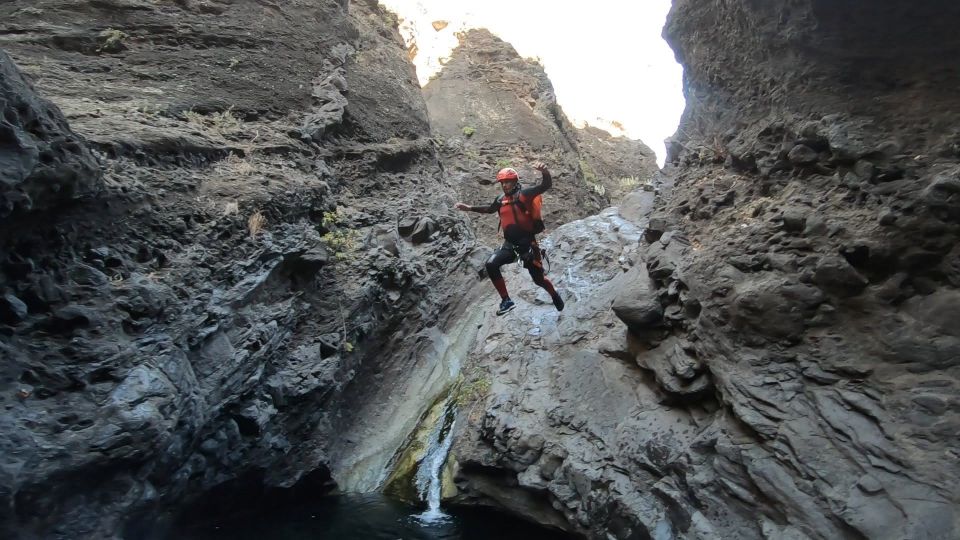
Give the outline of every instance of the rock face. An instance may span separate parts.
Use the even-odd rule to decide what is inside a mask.
[[[635,145],[568,127],[542,70],[485,32],[471,32],[443,74],[428,87],[429,117],[392,18],[372,1],[190,2],[40,0],[5,2],[0,42],[42,95],[55,102],[78,135],[3,61],[2,199],[6,214],[0,240],[0,532],[5,537],[136,537],[163,530],[155,516],[187,505],[195,515],[341,487],[366,489],[454,371],[450,366],[469,355],[453,461],[459,503],[496,505],[555,528],[595,538],[957,538],[960,474],[960,326],[960,158],[957,5],[941,0],[908,7],[864,0],[677,0],[666,31],[686,69],[688,107],[656,192],[633,192],[616,208],[558,227],[545,241],[551,275],[569,303],[560,315],[527,276],[506,270],[519,309],[497,319],[471,301],[492,294],[486,281],[475,287],[476,236],[452,202],[491,198],[497,161],[546,159],[559,174],[552,223],[587,215],[604,205],[614,189],[601,179],[635,174],[650,162],[604,152],[607,143],[626,153]],[[493,236],[493,223],[478,228],[481,239]]]
[[[522,181],[529,185],[539,182],[539,176],[530,165],[535,159],[547,162],[555,176],[555,190],[544,198],[544,217],[548,228],[593,214],[615,200],[649,182],[657,167],[654,153],[640,141],[613,137],[597,128],[577,129],[568,120],[557,103],[553,88],[541,65],[532,60],[523,60],[511,46],[485,30],[470,30],[460,36],[460,44],[440,73],[423,88],[430,118],[448,173],[454,181],[460,198],[475,205],[492,201],[499,193],[495,179],[498,169],[509,166],[519,169]],[[474,219],[480,237],[491,238],[496,232],[496,219]]]
[[[62,114],[56,106],[37,95],[31,85],[20,73],[9,56],[0,50],[0,216],[5,217],[17,210],[43,209],[52,207],[59,203],[94,193],[100,188],[100,168],[83,139],[71,131]]]
[[[4,2],[1,45],[104,160],[103,190],[95,199],[52,210],[54,201],[93,191],[99,183],[96,162],[51,106],[34,95],[2,55],[3,200],[34,210],[5,219],[0,243],[0,537],[101,538],[158,529],[152,521],[166,508],[237,508],[276,499],[287,487],[318,495],[351,473],[355,448],[390,444],[388,424],[399,430],[418,418],[437,369],[437,338],[452,313],[440,309],[473,273],[458,269],[475,237],[453,208],[454,193],[437,164],[426,109],[392,17],[371,1],[214,2],[90,1]],[[409,235],[397,227],[403,217],[420,224]],[[394,416],[378,419],[386,403]]]
[[[695,434],[698,417],[659,403],[652,379],[633,362],[623,329],[609,305],[625,287],[638,280],[642,229],[622,216],[616,209],[607,209],[599,215],[558,227],[543,243],[551,259],[551,278],[567,300],[567,308],[558,314],[546,293],[531,283],[529,277],[511,269],[504,274],[518,308],[504,317],[487,316],[470,356],[476,367],[468,368],[467,388],[488,388],[489,392],[475,396],[477,401],[461,413],[462,423],[451,455],[458,492],[455,503],[495,505],[552,527],[581,534],[618,529],[609,522],[630,519],[648,495],[638,492],[631,472],[654,478],[655,464],[632,462],[637,450],[651,446],[668,458],[676,441],[665,437],[653,427],[677,427],[687,430],[687,440]],[[624,521],[619,532],[630,529],[629,521]]]
[[[891,2],[676,0],[665,32],[685,67],[687,107],[639,253],[627,256],[620,245],[630,238],[589,242],[604,255],[592,264],[590,296],[573,299],[558,320],[548,306],[520,307],[516,319],[494,322],[474,352],[480,375],[492,379],[492,391],[474,406],[457,444],[459,500],[506,506],[542,522],[597,538],[951,538],[958,536],[960,425],[960,330],[956,310],[958,280],[958,98],[960,38],[952,27],[960,12],[955,2],[935,1],[914,9]],[[575,261],[590,260],[571,232],[588,227],[597,238],[631,230],[621,224],[585,222],[558,229],[552,242]],[[576,290],[578,272],[556,274],[561,285]]]

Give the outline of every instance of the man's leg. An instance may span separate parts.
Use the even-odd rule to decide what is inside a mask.
[[[493,253],[486,263],[486,270],[489,277],[500,295],[501,299],[508,299],[509,297],[505,283],[500,269],[503,265],[511,263],[517,259],[512,249],[502,247]]]
[[[564,307],[564,303],[558,292],[555,289],[552,283],[545,275],[541,256],[538,248],[534,247],[535,258],[527,264],[527,268],[535,284],[546,290],[550,295],[557,310],[562,311]]]

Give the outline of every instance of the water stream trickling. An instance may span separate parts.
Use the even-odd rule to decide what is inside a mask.
[[[492,538],[503,540],[553,540],[569,538],[563,534],[487,508],[455,506],[441,511],[446,465],[452,445],[457,418],[456,391],[448,391],[447,395],[436,401],[422,417],[416,430],[395,458],[391,467],[401,471],[388,483],[385,492],[348,493],[269,505],[252,511],[248,509],[196,522],[181,522],[168,533],[161,533],[157,538],[183,540],[337,540],[486,540]],[[448,486],[452,486],[452,478],[447,477]]]
[[[448,398],[444,408],[444,412],[440,417],[430,436],[426,453],[418,468],[415,478],[417,489],[421,499],[429,505],[426,511],[414,517],[424,523],[432,523],[445,520],[449,517],[439,509],[442,491],[442,474],[453,440],[453,434],[456,421],[456,411],[453,399]]]

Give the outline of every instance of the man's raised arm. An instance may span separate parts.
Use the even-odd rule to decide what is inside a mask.
[[[533,164],[534,169],[540,171],[542,175],[542,180],[540,184],[524,189],[525,193],[531,196],[540,195],[552,187],[552,178],[547,166],[543,163],[538,161]]]

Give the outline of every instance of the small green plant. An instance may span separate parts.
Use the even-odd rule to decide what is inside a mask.
[[[511,161],[506,159],[498,159],[496,163],[496,167],[499,169],[506,168],[511,166]]]
[[[334,254],[338,260],[347,260],[356,247],[356,232],[351,230],[339,230],[329,232],[320,238]]]
[[[591,166],[584,160],[580,160],[579,164],[585,180],[588,184],[595,185],[599,183],[598,178],[596,174],[593,170]]]
[[[122,31],[112,28],[108,28],[99,33],[99,37],[104,39],[104,40],[96,52],[116,52],[123,49],[123,41],[129,36]]]
[[[603,186],[594,170],[592,168],[585,160],[580,160],[579,164],[585,181],[593,190],[593,191],[602,196],[605,194],[606,190],[605,186]]]
[[[446,143],[445,139],[438,135],[436,135],[430,139],[435,146],[440,149],[442,149],[445,147]]]
[[[230,59],[228,69],[234,70],[241,62],[241,59],[237,57],[233,57],[231,58]]]
[[[638,187],[641,183],[640,177],[632,176],[627,177],[623,177],[619,179],[619,183],[622,188],[627,189],[632,189]]]
[[[343,344],[343,348],[345,352],[349,353],[353,351],[354,349],[354,345],[349,341],[345,341]]]
[[[628,191],[632,191],[640,187],[643,187],[648,190],[652,185],[652,177],[648,176],[644,178],[637,176],[629,176],[619,178],[619,184],[621,188]]]
[[[158,104],[145,104],[137,106],[134,110],[135,112],[154,118],[158,117],[163,111],[162,107]]]
[[[333,253],[338,260],[346,260],[356,248],[358,235],[357,231],[342,227],[345,215],[339,206],[332,211],[323,212],[321,223],[323,228],[329,229],[337,227],[336,230],[330,230],[320,238]]]
[[[473,136],[476,131],[475,127],[470,126],[466,126],[462,128],[462,132],[464,136],[469,137]]]
[[[343,214],[340,208],[338,206],[334,211],[324,212],[322,218],[321,223],[323,227],[328,228],[332,227],[341,223],[343,219]]]
[[[457,385],[458,390],[455,399],[457,406],[463,406],[483,398],[488,394],[492,386],[492,382],[488,375],[479,368],[475,368],[471,373],[469,382],[464,378],[463,374],[460,375]]]

